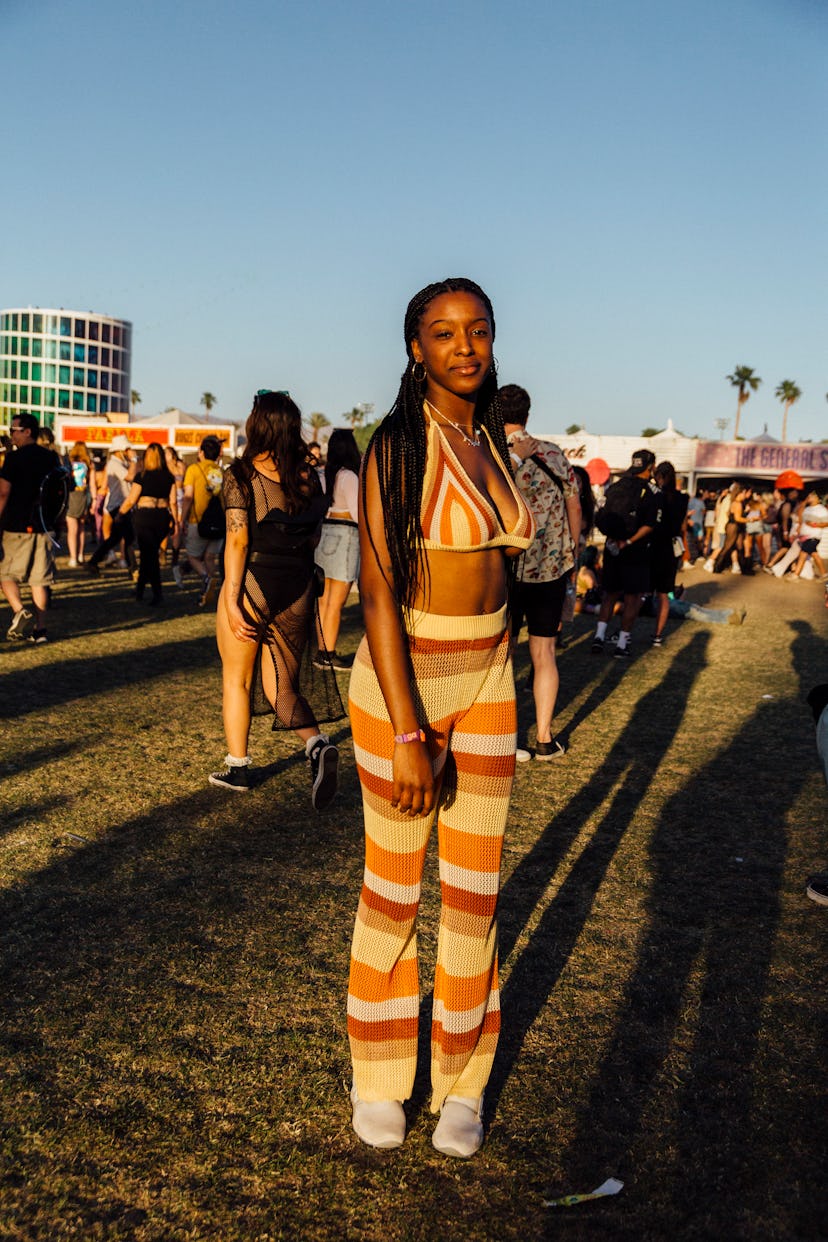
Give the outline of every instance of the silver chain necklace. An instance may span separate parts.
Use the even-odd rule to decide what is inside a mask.
[[[442,418],[457,431],[465,442],[472,447],[480,447],[480,439],[478,435],[470,437],[463,428],[446,415],[433,404],[429,399],[425,399],[425,403],[431,410]]]

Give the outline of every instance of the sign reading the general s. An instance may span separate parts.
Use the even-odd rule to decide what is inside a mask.
[[[759,473],[774,474],[786,469],[792,469],[812,475],[828,475],[828,444],[817,445],[703,441],[697,445],[695,467],[697,471],[714,468],[731,470],[736,473],[749,471]]]

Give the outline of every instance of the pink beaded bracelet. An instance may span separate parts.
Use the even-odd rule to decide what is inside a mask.
[[[422,742],[426,741],[425,732],[421,729],[404,734],[396,735],[394,739],[396,743],[403,744],[412,742],[418,740]]]

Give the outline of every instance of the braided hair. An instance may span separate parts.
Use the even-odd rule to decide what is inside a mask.
[[[372,436],[364,460],[368,461],[372,452],[376,460],[379,489],[392,574],[391,585],[401,614],[413,608],[419,582],[427,579],[427,565],[420,515],[427,446],[423,406],[425,379],[418,380],[413,373],[414,357],[410,343],[418,336],[423,315],[430,302],[444,293],[465,292],[477,297],[486,308],[494,340],[495,322],[491,301],[478,284],[462,276],[429,284],[411,299],[403,322],[407,363],[394,404]],[[494,361],[477,395],[474,424],[485,428],[510,474],[509,454],[499,405],[496,367]],[[372,548],[376,549],[368,520],[363,488],[361,502],[363,518]]]

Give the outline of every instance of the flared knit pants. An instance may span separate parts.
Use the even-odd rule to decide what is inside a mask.
[[[500,1028],[496,914],[503,837],[515,765],[516,725],[515,691],[504,608],[495,614],[455,617],[414,612],[409,629],[415,700],[440,788],[435,811],[419,818],[403,814],[391,807],[394,732],[364,638],[358,651],[350,680],[350,716],[364,809],[367,860],[353,938],[348,1003],[348,1027],[355,1085],[361,1100],[406,1100],[412,1092],[416,1069],[420,993],[417,955],[416,924],[427,841],[437,815],[441,910],[433,999],[431,1083],[431,1110],[438,1113],[448,1093],[478,1099],[488,1082]]]

